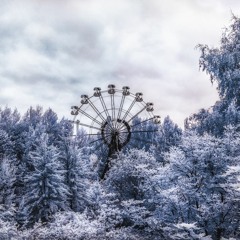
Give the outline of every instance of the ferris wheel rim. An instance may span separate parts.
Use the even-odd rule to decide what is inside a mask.
[[[86,107],[84,110],[82,108],[87,104],[80,104],[80,106],[78,106],[78,114],[74,115],[74,117],[73,121],[75,121],[75,120],[79,114],[79,111],[83,111],[87,110],[88,107],[89,109],[89,105],[87,106]],[[147,102],[142,99],[142,101],[137,103],[143,107],[146,107],[148,103],[149,102]],[[136,98],[136,94],[133,93],[129,91],[129,95],[128,95],[124,97],[129,97]],[[119,93],[123,93],[124,91],[120,89],[115,89],[115,92]],[[87,98],[90,100],[93,98],[99,98],[95,96],[94,95],[94,94]],[[107,90],[101,90],[101,95],[102,93],[106,93],[109,91]],[[150,117],[151,117],[155,116],[150,112],[148,112]],[[122,110],[120,111],[125,111],[126,114],[127,110],[125,109],[121,109]],[[104,98],[109,97],[110,94],[103,97]],[[94,119],[98,117],[99,115],[98,113]],[[112,108],[108,108],[107,110],[112,110]],[[119,109],[121,108],[113,108],[119,110],[121,110]],[[133,114],[129,113],[127,114],[131,115]],[[101,126],[101,124],[99,121],[99,125]],[[102,113],[105,111],[100,112]],[[113,95],[115,95],[114,93]]]
[[[124,91],[120,89],[115,89],[116,92],[121,93]],[[131,93],[127,96],[135,97],[135,94],[131,92],[128,93]],[[93,98],[97,98],[98,97],[94,96],[94,94],[89,97],[87,98],[89,99]],[[101,93],[107,93],[108,91],[109,90],[105,90],[101,91]],[[141,104],[147,104],[147,101],[146,103],[143,99],[141,103],[140,101]],[[86,104],[82,104],[78,107],[80,108],[84,106]]]

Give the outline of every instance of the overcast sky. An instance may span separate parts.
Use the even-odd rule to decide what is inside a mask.
[[[71,118],[69,106],[78,104],[81,93],[91,95],[95,86],[106,89],[108,84],[113,83],[120,89],[125,85],[130,86],[132,92],[144,92],[144,101],[153,101],[155,105],[155,113],[164,117],[168,116],[182,128],[184,119],[201,108],[207,108],[213,105],[218,98],[216,86],[212,86],[207,75],[199,70],[198,61],[201,52],[195,48],[198,43],[218,47],[223,29],[231,23],[232,11],[236,16],[240,16],[240,0],[110,0],[15,0],[0,0],[0,108],[7,106],[17,108],[22,114],[31,106],[41,105],[46,109],[51,108],[61,117]]]

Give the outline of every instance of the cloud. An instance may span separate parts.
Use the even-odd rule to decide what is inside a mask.
[[[222,28],[229,23],[231,16],[231,10],[239,9],[240,5],[237,1],[217,1],[205,2],[197,0],[185,0],[181,1],[173,0],[164,1],[150,0],[117,1],[102,0],[36,1],[10,1],[2,1],[0,12],[0,92],[1,106],[7,105],[11,107],[16,107],[23,112],[31,105],[36,106],[51,107],[61,116],[71,117],[69,109],[71,105],[76,105],[81,94],[86,93],[91,94],[93,87],[100,86],[103,90],[110,83],[116,84],[118,88],[128,84],[133,92],[143,91],[146,101],[153,101],[156,109],[164,118],[167,114],[182,127],[184,118],[202,107],[210,107],[217,100],[217,94],[215,88],[211,86],[207,76],[198,70],[198,63],[199,53],[194,47],[199,43],[205,43],[211,46],[219,43]]]

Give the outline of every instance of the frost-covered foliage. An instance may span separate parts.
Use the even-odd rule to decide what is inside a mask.
[[[67,139],[63,139],[60,145],[61,153],[60,160],[65,170],[64,177],[64,181],[67,187],[69,193],[67,199],[68,204],[70,208],[74,211],[79,212],[83,211],[86,207],[88,203],[88,200],[86,196],[87,189],[89,189],[90,182],[94,179],[94,168],[92,165],[91,157],[90,159],[86,154],[86,150],[87,146],[80,148],[74,144],[71,143],[71,140]]]
[[[0,200],[0,204],[3,204],[9,207],[13,202],[14,200],[14,184],[16,180],[16,166],[14,166],[14,164],[15,162],[5,157],[1,160],[0,161],[0,193],[1,191]]]
[[[235,101],[238,107],[240,104],[240,73],[239,69],[240,55],[240,19],[234,16],[233,17],[233,22],[229,28],[225,29],[221,39],[221,44],[220,48],[210,48],[205,45],[198,45],[201,50],[202,54],[200,58],[200,67],[210,75],[212,81],[216,81],[221,99],[223,99],[229,102]]]
[[[154,123],[151,121],[141,121],[141,119],[137,118],[135,118],[132,124],[134,126],[132,130],[132,134],[128,149],[136,148],[139,149],[143,149],[147,151],[153,147],[154,145],[160,152],[164,152],[169,150],[171,146],[174,146],[178,144],[181,138],[182,132],[182,130],[171,120],[169,116],[168,116],[164,118],[163,123],[162,125],[158,125]],[[139,131],[144,131],[142,132],[137,132]]]
[[[171,147],[176,146],[181,142],[182,133],[182,129],[181,129],[171,120],[169,116],[167,116],[164,120],[162,126],[158,127],[160,128],[158,132],[159,133],[155,135],[154,144],[150,148],[150,152],[152,152],[157,161],[162,163],[163,167],[166,163],[166,159],[164,156],[165,153],[169,151]]]
[[[26,188],[20,205],[19,212],[19,221],[24,222],[24,224],[30,225],[38,221],[47,222],[50,218],[50,216],[59,210],[64,210],[67,208],[66,201],[68,193],[67,188],[64,182],[64,171],[58,159],[59,158],[59,154],[54,146],[48,146],[48,140],[47,135],[42,135],[40,140],[40,144],[34,152],[30,152],[30,159],[32,163],[33,169],[25,178],[24,180]]]
[[[199,134],[203,135],[205,133],[209,133],[215,136],[220,137],[223,135],[224,130],[226,126],[231,125],[238,125],[240,122],[240,107],[237,107],[236,103],[232,102],[231,102],[229,106],[228,103],[224,101],[217,101],[213,107],[208,110],[204,109],[202,109],[197,113],[192,115],[188,118],[185,121],[185,128],[187,129],[196,130]]]
[[[106,235],[105,229],[98,220],[89,219],[85,213],[79,213],[66,211],[64,212],[60,212],[55,214],[52,221],[46,224],[37,224],[31,229],[24,230],[21,234],[26,239],[42,239],[46,240],[51,239],[66,239],[64,240],[81,239],[91,240],[94,239],[104,239]]]
[[[237,125],[229,125],[225,128],[221,138],[206,134],[201,136],[195,131],[182,131],[167,117],[154,135],[153,145],[145,147],[139,143],[138,148],[129,148],[119,154],[110,161],[110,167],[104,180],[99,181],[98,170],[99,154],[94,154],[94,145],[89,146],[84,132],[80,132],[75,139],[71,138],[72,131],[69,124],[66,120],[57,120],[53,111],[48,110],[46,115],[39,107],[30,111],[22,118],[16,113],[7,108],[0,113],[5,117],[0,121],[1,158],[0,171],[0,223],[1,227],[0,234],[1,239],[124,239],[205,239],[205,240],[226,238],[239,239],[239,209],[240,205],[239,176],[240,137]],[[150,138],[144,135],[149,143]],[[10,121],[8,126],[4,121]]]
[[[215,239],[219,239],[222,237],[235,236],[239,230],[239,195],[235,190],[228,188],[230,187],[227,178],[223,176],[228,170],[228,166],[235,166],[239,165],[240,148],[239,143],[240,139],[238,134],[234,131],[227,129],[223,138],[220,139],[207,135],[201,137],[192,133],[186,133],[181,144],[178,148],[172,149],[168,157],[170,163],[169,170],[173,175],[171,180],[177,188],[177,193],[174,205],[175,210],[179,220],[185,222],[197,222],[197,226],[204,231],[206,235],[211,235]]]
[[[21,233],[18,231],[16,223],[15,224],[12,220],[11,222],[9,221],[5,221],[1,219],[0,220],[0,239],[6,240],[9,239],[14,239],[19,240],[17,239],[22,239],[20,235]]]
[[[187,128],[196,129],[201,134],[207,132],[219,136],[223,135],[224,127],[230,124],[232,125],[236,125],[240,123],[240,51],[240,18],[233,16],[232,24],[223,33],[221,40],[221,44],[219,48],[211,48],[206,45],[199,45],[199,49],[201,50],[201,55],[199,64],[201,69],[211,76],[211,82],[216,82],[220,100],[213,107],[208,110],[202,109],[196,114],[194,114],[187,119],[185,126]]]

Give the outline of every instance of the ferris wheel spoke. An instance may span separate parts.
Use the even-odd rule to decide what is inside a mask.
[[[146,130],[140,130],[138,131],[129,131],[131,132],[126,131],[122,131],[119,133],[123,134],[127,134],[132,133],[130,134],[139,133],[151,133],[158,132],[158,130],[148,130],[150,131]]]
[[[99,135],[100,136],[102,134],[98,133],[94,134],[90,133],[88,134],[84,134],[80,136],[90,136],[97,135],[95,136]]]
[[[125,100],[125,96],[126,95],[122,94],[120,105],[117,117],[119,120],[121,117],[121,112],[122,114],[123,105]]]
[[[101,94],[99,97],[99,98],[102,106],[106,115],[106,120],[108,123],[110,128],[113,129],[112,122],[111,121],[111,117],[108,110],[106,106],[106,104]]]
[[[117,130],[121,131],[122,129],[126,128],[126,125],[125,124],[121,122],[117,128]]]
[[[126,112],[122,119],[122,121],[124,121],[128,115],[132,108],[136,102],[136,99],[134,99]]]
[[[127,121],[127,123],[131,123],[129,122],[136,117],[147,108],[147,105],[145,106],[133,116]]]
[[[145,122],[147,122],[154,119],[154,117],[147,119],[138,123],[131,126],[132,128]]]
[[[96,127],[86,124],[82,123],[79,121],[72,121],[73,123],[77,125],[77,127],[80,125],[86,127],[95,129],[100,131],[102,129],[97,127]]]
[[[123,137],[121,134],[117,137],[120,137],[118,138],[122,140],[123,138],[124,140],[124,135]]]
[[[107,108],[103,98],[101,94],[99,97],[99,98],[102,106],[106,115],[106,117],[108,120],[110,116]]]
[[[106,120],[101,113],[96,107],[90,99],[88,99],[89,104],[92,108],[98,115],[103,121],[107,121]]]
[[[121,140],[121,144],[122,144],[127,140],[125,136],[125,138],[121,137],[118,138]]]
[[[131,133],[131,132],[126,131],[123,131],[119,133],[122,134],[123,134],[123,135]]]
[[[105,132],[107,131],[103,132],[104,136],[108,136],[106,137],[111,136],[111,132]]]
[[[87,113],[80,109],[78,111],[93,121],[101,126],[103,124],[97,120]]]
[[[114,94],[111,94],[111,102],[112,116],[113,121],[115,118],[115,107]]]
[[[124,134],[127,133],[125,134],[131,133],[130,129],[123,128],[125,129],[120,129],[119,132]]]

